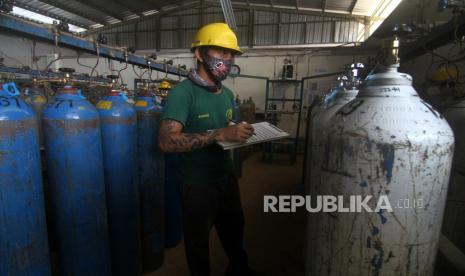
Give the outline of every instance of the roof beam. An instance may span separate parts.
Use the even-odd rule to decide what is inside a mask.
[[[76,26],[81,27],[87,29],[90,27],[83,24],[73,20],[54,14],[42,9],[34,8],[36,7],[31,7],[22,3],[16,2],[14,5],[21,8],[34,12],[53,18],[63,22],[70,23]]]
[[[79,10],[72,8],[69,7],[63,4],[62,2],[53,0],[40,0],[40,2],[44,3],[70,13],[77,15],[88,20],[104,25],[108,23],[100,18],[99,18],[91,16]],[[19,2],[15,2],[17,3],[15,4],[19,6]]]
[[[162,6],[160,5],[160,1],[156,0],[145,0],[142,2],[147,2],[151,4],[154,8],[154,9],[159,10],[160,10]]]
[[[106,26],[94,29],[88,31],[87,34],[92,34],[97,33],[120,26],[123,26],[140,22],[146,20],[154,18],[157,18],[161,16],[167,15],[181,11],[197,7],[201,4],[197,1],[193,2],[192,2],[178,6],[175,8],[164,11],[161,11],[157,13],[142,17],[124,21],[123,22],[107,25]]]
[[[300,7],[298,11],[295,8],[295,6],[287,6],[275,5],[274,8],[270,6],[253,4],[251,2],[249,7],[247,4],[242,2],[232,2],[233,7],[239,9],[252,9],[256,11],[266,11],[287,13],[307,15],[311,15],[332,17],[346,19],[362,20],[361,21],[365,20],[366,16],[358,15],[351,15],[348,13],[342,13],[326,12],[322,14],[321,10],[315,10],[305,9]],[[205,0],[205,3],[212,6],[220,6],[219,2],[212,0]]]
[[[143,15],[140,10],[136,10],[135,8],[130,6],[131,5],[126,4],[126,2],[118,0],[114,0],[116,4],[121,6],[128,10],[130,12],[139,16],[143,16]]]
[[[163,8],[163,7],[171,5],[182,5],[184,1],[182,0],[140,0],[143,2],[149,2],[152,4],[154,8],[158,10],[162,10]]]
[[[97,11],[112,17],[121,21],[124,21],[124,18],[119,14],[118,14],[111,10],[111,7],[106,8],[104,9],[91,1],[87,0],[79,0],[80,3],[85,5],[92,9],[97,10]]]
[[[129,5],[127,4],[128,2],[131,3],[131,1],[117,0],[115,0],[116,3],[126,8],[131,12],[141,17],[145,16],[141,13],[147,10],[144,8],[134,8],[137,7],[144,7],[144,5],[140,2],[142,1],[134,1],[136,2],[135,5]],[[149,2],[149,9],[158,9],[159,6],[158,5],[154,6],[152,2]]]
[[[138,6],[143,7],[141,11],[145,11],[151,9],[157,9],[157,10],[161,8],[160,5],[160,1],[152,0],[136,0],[134,5],[137,7]],[[124,0],[120,0],[120,1],[125,2]],[[178,1],[174,1],[172,2],[176,2]]]
[[[353,14],[354,9],[358,1],[359,0],[353,0],[349,8],[350,14]]]

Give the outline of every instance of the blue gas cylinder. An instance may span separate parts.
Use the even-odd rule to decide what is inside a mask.
[[[47,95],[44,88],[40,86],[36,83],[33,83],[31,87],[26,88],[25,93],[25,101],[30,105],[37,115],[39,135],[40,147],[43,148],[44,144],[43,139],[41,119],[43,111],[47,104]]]
[[[112,266],[113,275],[129,276],[142,275],[141,253],[139,201],[137,174],[137,119],[135,109],[127,103],[124,91],[112,90],[98,102],[96,106],[100,115],[101,123],[103,154],[107,208],[108,212],[110,243]]]
[[[164,202],[164,244],[165,248],[169,248],[177,246],[182,241],[182,212],[179,185],[179,153],[165,153],[165,183],[164,187],[165,191]],[[161,109],[166,102],[166,96],[161,99],[159,97],[155,97],[156,104],[161,105]]]
[[[167,153],[165,156],[165,240],[165,248],[169,248],[177,246],[182,241],[182,212],[179,185],[179,153]]]
[[[46,226],[39,146],[38,127],[35,112],[23,100],[18,97],[19,93],[14,83],[0,84],[0,229],[0,275],[26,276],[31,275],[50,275],[50,265]]]
[[[43,125],[46,159],[49,178],[48,186],[50,197],[52,227],[57,236],[58,252],[61,275],[93,275],[97,276],[111,275],[111,269],[107,222],[107,211],[106,207],[100,124],[99,115],[96,109],[82,96],[77,88],[66,86],[58,90],[58,95],[48,105],[43,114]]]
[[[143,268],[144,272],[152,271],[157,269],[163,264],[164,248],[164,157],[158,146],[158,132],[160,121],[161,110],[161,105],[155,103],[154,97],[147,91],[143,91],[137,99],[134,105],[137,113],[138,129],[138,155],[139,189],[141,205],[142,250],[143,254]]]

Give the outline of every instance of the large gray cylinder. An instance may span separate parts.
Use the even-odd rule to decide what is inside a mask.
[[[337,112],[341,108],[346,104],[355,98],[358,92],[355,88],[347,89],[341,87],[336,90],[337,94],[335,96],[334,100],[327,104],[325,108],[321,108],[318,114],[317,113],[312,124],[312,136],[309,140],[312,142],[308,146],[312,148],[309,151],[311,156],[309,157],[306,169],[308,173],[307,194],[314,195],[315,188],[314,190],[311,184],[319,182],[320,172],[320,158],[325,140],[323,139],[330,120]],[[310,254],[312,245],[309,238],[306,245],[307,259],[307,266],[311,261],[312,255]],[[312,220],[313,216],[309,215],[307,221],[307,229],[311,229],[313,223]]]
[[[312,124],[311,153],[312,157],[310,159],[309,165],[312,168],[309,168],[310,174],[309,193],[311,193],[311,188],[312,182],[317,182],[320,175],[320,159],[321,153],[325,140],[325,134],[328,127],[330,119],[336,114],[339,109],[356,97],[358,90],[352,89],[346,89],[343,87],[338,87],[332,92],[334,93],[333,100],[327,103],[325,107],[319,110],[313,118]]]
[[[367,78],[356,99],[341,108],[328,124],[324,147],[319,157],[321,173],[317,183],[312,183],[315,195],[335,195],[344,197],[344,206],[349,207],[350,196],[372,196],[367,205],[372,211],[352,209],[348,212],[312,213],[312,223],[310,231],[311,259],[307,275],[375,275],[382,276],[405,275],[433,275],[433,266],[436,254],[447,190],[454,147],[454,137],[449,125],[434,109],[420,99],[411,85],[411,76],[397,72],[397,66],[390,66]],[[375,211],[376,206],[383,208]]]

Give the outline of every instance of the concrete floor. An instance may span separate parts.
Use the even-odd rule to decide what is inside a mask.
[[[298,158],[296,164],[289,165],[288,155],[278,155],[274,157],[274,164],[261,163],[261,154],[255,154],[245,161],[243,167],[243,175],[240,182],[242,201],[246,221],[245,234],[245,247],[248,253],[251,267],[262,274],[268,276],[304,276],[305,212],[293,213],[263,213],[263,195],[278,195],[303,194],[303,188],[300,183],[302,172],[302,158]],[[145,276],[189,276],[182,242],[179,246],[166,250],[164,265],[158,270],[152,273],[145,274]],[[228,262],[214,229],[211,236],[210,248],[212,276],[223,276]]]

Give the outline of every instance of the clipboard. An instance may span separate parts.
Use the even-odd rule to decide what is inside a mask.
[[[259,143],[277,140],[288,137],[289,133],[286,132],[271,124],[267,122],[262,122],[253,124],[251,125],[254,129],[254,134],[243,143],[235,142],[229,142],[225,141],[221,142],[217,142],[224,150],[228,150],[246,146]]]

